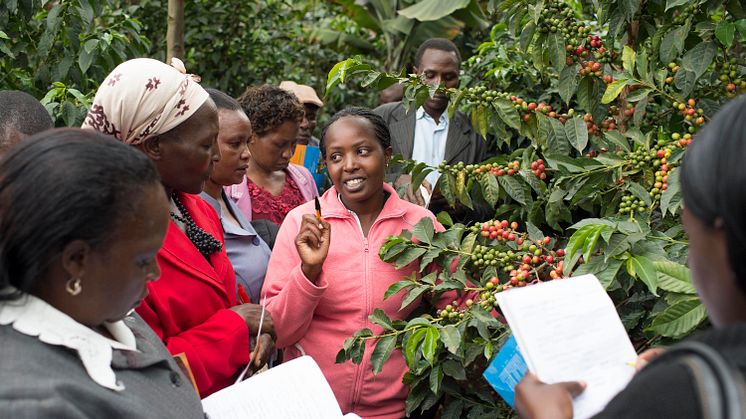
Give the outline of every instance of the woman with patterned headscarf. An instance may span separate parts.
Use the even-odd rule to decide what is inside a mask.
[[[223,247],[223,234],[221,224],[213,208],[198,197],[219,155],[216,139],[218,132],[218,115],[216,107],[195,76],[187,74],[181,62],[175,59],[173,67],[152,59],[134,59],[117,66],[101,84],[82,126],[112,135],[121,141],[136,147],[152,160],[157,169],[170,200],[170,222],[163,247],[156,255],[143,255],[144,259],[156,257],[161,269],[161,279],[148,284],[149,295],[136,310],[161,338],[172,354],[184,353],[194,375],[200,395],[204,397],[229,385],[251,360],[252,368],[263,364],[272,349],[273,322],[267,317],[260,321],[261,307],[238,301],[234,271]],[[250,330],[254,334],[260,322],[263,332],[259,342],[250,342]],[[257,349],[250,354],[250,344],[256,344]]]

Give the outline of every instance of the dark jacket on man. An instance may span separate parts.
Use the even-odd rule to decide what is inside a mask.
[[[478,163],[486,159],[486,142],[472,127],[468,117],[460,112],[456,112],[449,122],[444,159],[450,164],[461,162],[468,164]],[[416,108],[408,111],[399,101],[378,106],[374,111],[385,120],[391,132],[393,154],[402,154],[405,159],[411,159],[414,145]]]

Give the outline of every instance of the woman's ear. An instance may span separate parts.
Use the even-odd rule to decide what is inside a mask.
[[[391,148],[390,146],[385,149],[384,150],[385,165],[388,167],[390,161],[392,157],[393,152],[392,147]]]
[[[147,157],[154,161],[158,161],[163,158],[162,141],[161,136],[157,136],[150,138],[145,141],[137,146]]]
[[[91,246],[86,242],[82,240],[75,240],[65,245],[62,251],[62,268],[73,278],[81,278],[87,269],[87,266],[90,262]]]

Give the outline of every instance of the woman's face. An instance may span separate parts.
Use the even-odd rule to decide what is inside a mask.
[[[168,132],[158,137],[157,151],[155,155],[149,154],[154,161],[165,186],[173,190],[193,194],[199,194],[202,190],[205,182],[209,177],[214,164],[220,159],[219,149],[217,143],[219,123],[217,110],[212,100],[208,99],[197,111],[182,124]],[[142,146],[148,149],[148,143]]]
[[[210,180],[219,185],[226,186],[241,183],[248,165],[249,155],[248,143],[252,135],[252,129],[250,121],[243,111],[219,109],[219,130],[217,141],[220,152],[220,160],[215,164]]]
[[[78,320],[87,325],[96,326],[106,321],[110,322],[120,320],[132,309],[136,307],[147,294],[147,284],[161,276],[156,256],[162,245],[169,222],[169,204],[163,187],[159,184],[154,184],[143,189],[141,200],[134,212],[122,220],[109,240],[99,248],[90,249],[80,275],[83,290],[75,298],[81,311]]]
[[[701,300],[707,309],[711,322],[718,327],[737,321],[743,321],[743,293],[738,287],[735,276],[730,266],[724,229],[720,227],[707,226],[685,208],[682,217],[682,222],[689,238],[689,246],[688,263],[691,273],[692,280]]]
[[[325,162],[332,182],[346,204],[357,203],[364,203],[382,193],[386,162],[392,153],[390,148],[384,150],[376,136],[373,127],[369,121],[361,117],[348,116],[340,119],[335,122],[327,129],[325,137]]]
[[[288,166],[295,149],[297,135],[299,127],[298,123],[294,121],[287,121],[274,129],[259,135],[255,133],[252,137],[249,146],[251,156],[251,160],[264,170],[270,172],[284,170]]]

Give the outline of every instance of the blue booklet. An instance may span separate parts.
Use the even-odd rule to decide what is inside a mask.
[[[515,387],[528,371],[528,367],[518,348],[515,338],[511,336],[483,373],[483,376],[502,398],[512,407],[514,407],[515,391]]]

